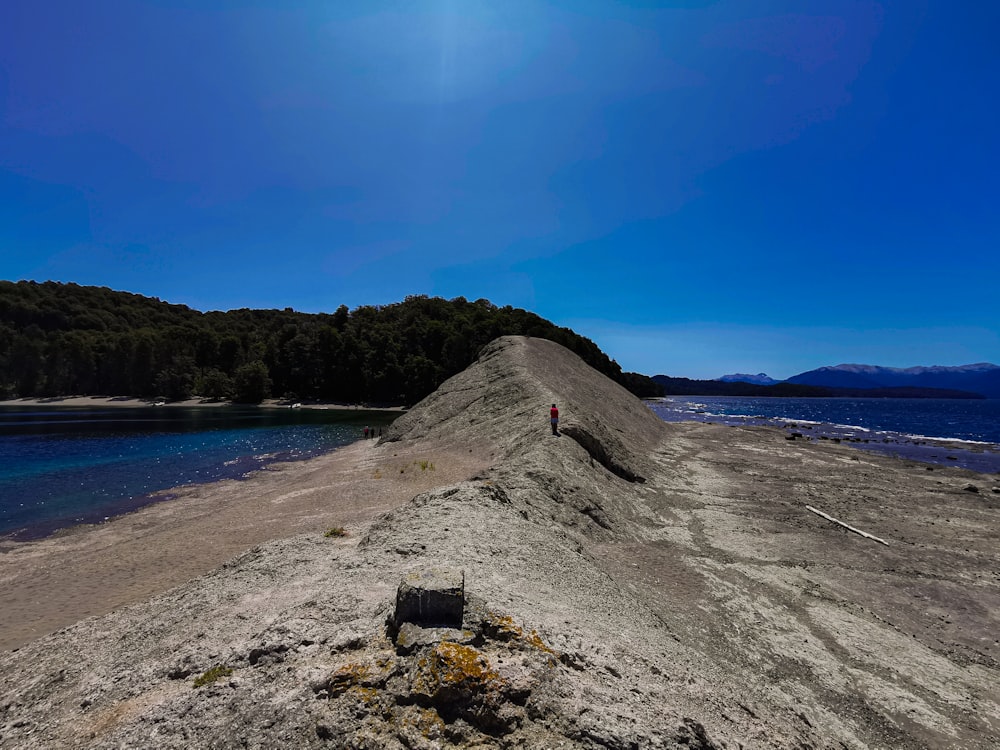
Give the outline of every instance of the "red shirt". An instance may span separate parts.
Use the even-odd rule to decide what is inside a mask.
[[[556,407],[552,407],[550,410],[550,415],[552,419],[557,419],[559,415],[558,409]]]

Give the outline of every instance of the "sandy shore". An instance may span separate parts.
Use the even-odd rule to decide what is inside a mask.
[[[164,402],[158,399],[127,396],[67,396],[69,397],[27,398],[0,400],[0,407],[130,407],[130,408],[155,406],[159,408],[194,407],[224,407],[233,406],[233,402],[207,399],[198,397],[180,401]],[[292,402],[282,399],[267,399],[258,406],[268,408],[288,408],[295,404],[297,408],[377,411],[404,412],[404,407],[394,406],[377,406],[337,402],[316,402],[310,401]]]
[[[177,497],[99,525],[74,527],[44,539],[22,543],[0,540],[0,649],[12,649],[82,619],[146,599],[211,570],[258,543],[302,533],[324,534],[330,527],[342,527],[351,535],[378,514],[404,503],[418,493],[463,480],[486,466],[484,457],[431,448],[411,452],[377,448],[372,441],[358,443],[308,461],[277,464],[246,479],[183,487],[160,493]]]

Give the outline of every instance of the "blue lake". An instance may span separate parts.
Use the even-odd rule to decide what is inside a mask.
[[[271,463],[309,458],[360,439],[364,425],[388,425],[395,413],[326,409],[269,409],[249,407],[168,408],[36,408],[0,407],[0,535],[20,539],[35,538],[65,526],[95,522],[170,497],[162,492],[181,485],[242,477]]]
[[[63,527],[100,521],[151,503],[171,499],[168,490],[182,485],[243,477],[272,463],[309,458],[360,439],[364,425],[387,425],[396,413],[314,409],[208,408],[38,408],[0,407],[0,536],[22,540],[39,537]],[[1000,472],[1000,400],[850,399],[805,399],[678,396],[649,402],[651,408],[666,421],[698,421],[748,425],[763,424],[801,431],[806,437],[846,440],[854,447],[987,472]],[[966,448],[941,446],[929,438],[966,441]]]
[[[770,425],[799,431],[810,437],[824,437],[848,442],[855,447],[932,463],[960,466],[983,472],[1000,472],[1000,400],[994,399],[749,398],[741,397],[671,396],[649,402],[652,409],[666,421],[697,421],[741,425]],[[939,441],[964,441],[966,445],[943,450]]]

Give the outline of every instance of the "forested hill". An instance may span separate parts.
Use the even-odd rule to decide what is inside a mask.
[[[331,401],[412,404],[435,389],[442,381],[473,363],[481,347],[500,335],[515,334],[545,338],[562,344],[599,371],[634,390],[649,385],[645,377],[623,372],[592,341],[523,309],[495,306],[486,300],[444,299],[418,296],[385,306],[364,306],[351,310],[342,305],[330,314],[309,314],[286,310],[240,310],[206,313],[134,294],[74,284],[0,281],[0,397],[43,397],[69,395],[131,395],[180,399],[191,395],[254,402],[271,395]]]
[[[829,397],[852,398],[929,398],[984,399],[984,395],[980,393],[950,389],[910,387],[904,386],[868,388],[843,388],[800,384],[789,382],[783,382],[767,385],[737,381],[702,380],[656,375],[649,379],[661,389],[663,395],[726,396],[749,397]]]

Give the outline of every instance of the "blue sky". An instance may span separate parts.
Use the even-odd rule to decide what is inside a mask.
[[[204,310],[259,306],[317,311],[399,301],[411,294],[467,297],[524,307],[589,336],[628,370],[696,377],[763,371],[780,378],[823,365],[854,362],[902,366],[1000,361],[997,285],[1000,269],[999,47],[1000,3],[923,0],[867,0],[644,2],[426,0],[422,2],[159,0],[13,0],[0,4],[0,278],[73,281],[135,292]]]

